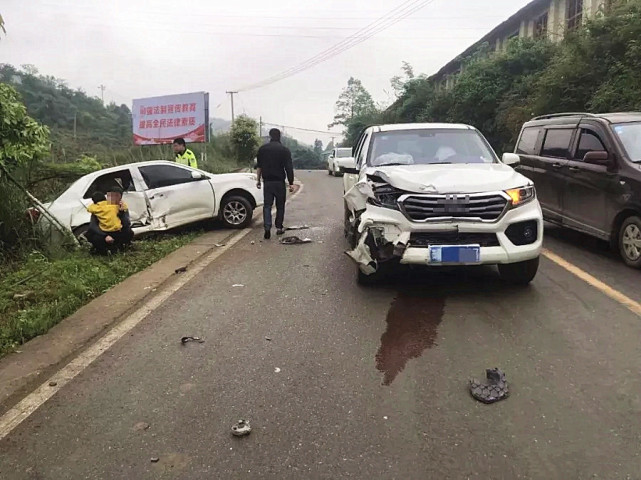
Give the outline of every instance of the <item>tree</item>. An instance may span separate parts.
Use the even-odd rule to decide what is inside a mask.
[[[407,62],[403,60],[401,69],[402,69],[404,76],[402,77],[399,75],[393,77],[390,81],[391,86],[397,98],[401,96],[405,89],[405,85],[415,78],[413,67]]]
[[[237,158],[241,162],[249,164],[255,158],[260,142],[258,131],[259,125],[255,120],[245,115],[241,115],[235,120],[231,130],[231,136]]]
[[[323,143],[320,139],[316,139],[314,143],[314,152],[319,155],[322,154],[323,150]]]
[[[350,77],[347,86],[340,95],[336,104],[336,114],[333,122],[327,127],[331,128],[338,125],[342,125],[347,127],[352,120],[357,117],[364,117],[372,114],[376,112],[376,106],[369,92],[363,86],[360,80]]]
[[[29,162],[43,159],[49,152],[48,128],[44,127],[27,115],[27,111],[17,91],[12,86],[0,82],[0,167],[10,169]]]

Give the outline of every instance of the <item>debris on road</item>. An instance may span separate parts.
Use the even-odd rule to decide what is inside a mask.
[[[302,239],[296,236],[289,236],[281,239],[280,242],[282,244],[288,245],[312,243],[312,239],[306,238]]]
[[[51,381],[49,384],[50,387],[54,387],[58,385],[58,383],[54,381]]]
[[[265,337],[265,340],[270,341],[272,341],[272,338],[270,337]]]
[[[255,241],[251,241],[251,243],[250,241],[251,245],[255,245]]]
[[[232,434],[239,437],[249,435],[251,432],[251,427],[248,421],[241,419],[233,426],[232,427]]]
[[[187,271],[187,267],[185,266],[186,267],[182,267],[175,270],[176,275],[177,274],[184,273]]]
[[[181,338],[181,342],[183,345],[189,342],[205,343],[204,342],[204,340],[199,337],[191,336],[185,336]]]
[[[487,404],[491,404],[507,398],[509,395],[508,383],[504,372],[497,368],[496,369],[486,369],[487,383],[482,383],[475,379],[471,379],[469,388],[472,396],[479,401]]]
[[[300,225],[298,226],[287,227],[283,230],[288,231],[293,231],[306,230],[310,229],[310,226],[306,225]]]
[[[133,428],[134,431],[144,431],[150,428],[150,424],[149,424],[145,422],[138,422]]]
[[[280,373],[281,371],[282,370],[278,367],[275,368],[275,373]]]
[[[241,287],[243,287],[246,285],[240,284],[235,284],[231,286],[235,288]]]
[[[155,463],[159,462],[160,459],[157,457],[153,457],[149,460],[153,463]]]
[[[219,248],[222,247],[226,246],[226,244],[215,244],[214,246]]]

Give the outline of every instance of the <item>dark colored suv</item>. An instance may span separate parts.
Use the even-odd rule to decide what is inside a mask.
[[[515,151],[520,156],[520,165],[515,168],[534,182],[545,219],[553,223],[584,232],[610,242],[620,253],[625,262],[632,267],[641,268],[641,113],[618,113],[606,114],[566,113],[537,117],[523,125]]]

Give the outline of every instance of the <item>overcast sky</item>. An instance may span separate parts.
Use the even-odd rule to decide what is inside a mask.
[[[133,98],[199,91],[210,91],[211,116],[231,118],[229,97],[224,93],[265,79],[302,63],[404,4],[404,0],[235,0],[1,0],[0,9],[9,35],[0,42],[0,63],[35,65],[41,73],[65,79],[70,87],[80,87],[91,95],[100,95],[98,85],[105,84],[105,100],[130,105]],[[399,73],[402,61],[410,62],[416,73],[431,74],[526,4],[529,0],[434,0],[413,15],[351,49],[299,74],[263,88],[241,92],[236,98],[236,112],[288,126],[325,130],[333,118],[335,101],[350,76],[359,78],[377,102],[391,103],[389,79]],[[287,133],[309,143],[317,137],[327,141],[329,136],[286,129]]]

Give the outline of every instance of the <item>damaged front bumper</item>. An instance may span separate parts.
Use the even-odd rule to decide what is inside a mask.
[[[381,266],[389,262],[411,265],[438,266],[449,265],[445,263],[435,263],[431,261],[430,249],[434,247],[451,246],[478,246],[480,252],[478,261],[468,262],[457,262],[456,265],[490,265],[515,263],[534,259],[540,255],[543,239],[543,224],[541,208],[537,200],[518,207],[510,209],[496,222],[451,221],[434,223],[422,223],[412,222],[400,211],[363,203],[364,210],[359,216],[357,236],[358,240],[356,247],[347,253],[360,267],[361,271],[367,275],[375,274]],[[533,235],[526,244],[513,232],[522,226],[529,227]],[[367,189],[367,184],[360,187]]]

